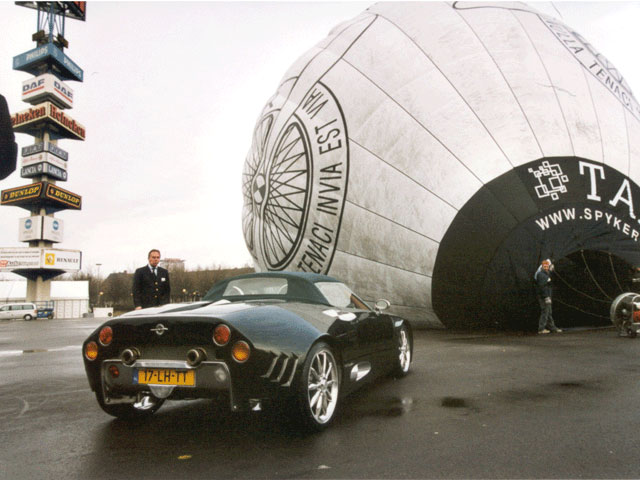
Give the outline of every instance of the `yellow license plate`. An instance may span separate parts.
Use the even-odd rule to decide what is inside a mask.
[[[134,384],[164,385],[185,386],[195,386],[195,371],[191,370],[182,371],[182,370],[148,368],[150,369],[137,369],[134,373]]]

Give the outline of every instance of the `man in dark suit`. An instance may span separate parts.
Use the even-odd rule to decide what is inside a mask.
[[[166,304],[170,302],[170,287],[169,274],[168,270],[158,266],[161,256],[160,251],[156,249],[152,249],[148,255],[148,265],[137,269],[134,274],[132,291],[135,309],[147,308]]]

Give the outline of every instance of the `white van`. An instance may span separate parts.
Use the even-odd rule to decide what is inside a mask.
[[[37,318],[38,311],[34,303],[16,303],[14,304],[6,304],[0,306],[0,319],[7,319],[22,318],[25,320],[31,320]]]

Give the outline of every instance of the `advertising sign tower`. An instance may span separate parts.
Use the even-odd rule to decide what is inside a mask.
[[[18,241],[29,243],[28,247],[0,248],[0,271],[10,271],[27,278],[27,301],[50,301],[50,280],[64,272],[80,270],[82,253],[77,250],[60,249],[53,245],[63,241],[64,223],[53,215],[61,210],[81,210],[82,196],[59,187],[56,183],[67,181],[68,153],[58,146],[58,140],[65,139],[85,141],[85,127],[68,114],[74,103],[74,90],[65,82],[72,81],[83,82],[83,70],[63,52],[70,45],[64,35],[66,18],[86,21],[86,2],[16,2],[17,5],[37,10],[37,31],[31,36],[37,47],[13,57],[13,69],[33,75],[22,83],[21,98],[30,107],[10,116],[14,132],[23,133],[34,137],[34,143],[21,149],[21,177],[32,180],[30,184],[2,190],[0,194],[0,205],[5,206],[16,206],[29,211],[29,216],[19,220]]]

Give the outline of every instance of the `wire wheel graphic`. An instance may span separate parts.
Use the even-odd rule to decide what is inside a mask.
[[[260,196],[260,187],[257,186],[256,178],[259,176],[261,168],[264,169],[265,148],[274,120],[274,113],[272,112],[261,119],[260,123],[256,126],[253,136],[253,148],[249,153],[244,167],[243,176],[243,193],[244,199],[242,220],[243,232],[246,244],[250,251],[255,255],[255,237],[254,232],[256,227],[255,223],[259,215],[259,210],[263,199]],[[257,199],[253,188],[258,188]],[[265,174],[261,174],[263,179]]]
[[[267,179],[258,174],[254,177],[253,188],[254,201],[261,202],[262,235],[261,240],[262,253],[269,269],[275,270],[284,269],[296,252],[301,241],[306,221],[311,181],[310,162],[310,149],[305,130],[300,121],[294,116],[292,122],[287,125],[281,134],[273,153]]]
[[[275,110],[264,116],[254,129],[253,146],[246,160],[243,175],[243,231],[246,243],[254,258],[261,258],[270,270],[284,269],[295,254],[301,241],[305,225],[311,184],[310,149],[305,129],[295,114],[282,131],[269,155],[269,141],[275,119],[279,111]]]

